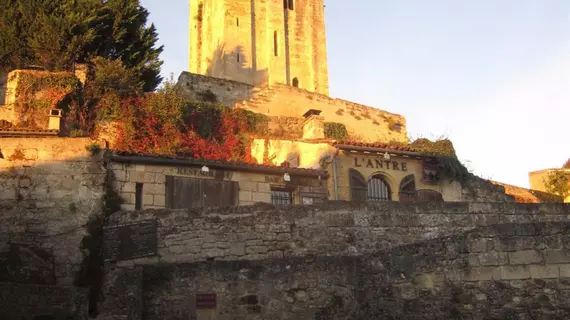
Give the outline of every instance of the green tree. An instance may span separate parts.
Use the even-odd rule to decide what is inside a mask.
[[[162,63],[158,57],[164,48],[157,45],[158,37],[154,25],[147,25],[148,11],[140,5],[139,0],[0,0],[0,5],[3,9],[0,13],[0,71],[32,66],[39,66],[49,70],[69,70],[74,63],[86,63],[97,57],[118,60],[138,78],[143,91],[153,91],[162,80],[159,74]]]
[[[544,180],[545,188],[547,192],[558,195],[565,199],[570,195],[570,172],[562,170],[552,170],[547,176]]]

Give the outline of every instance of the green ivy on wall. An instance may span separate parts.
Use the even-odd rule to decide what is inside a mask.
[[[341,123],[328,122],[324,122],[324,134],[326,138],[328,138],[336,140],[347,140],[348,138],[348,133],[345,125]]]

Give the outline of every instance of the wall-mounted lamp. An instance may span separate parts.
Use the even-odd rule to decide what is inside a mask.
[[[383,157],[384,157],[385,160],[390,160],[391,156],[390,158],[390,154],[387,153],[389,152],[385,152]]]
[[[285,173],[284,176],[284,180],[288,182],[291,181],[291,178],[289,174],[287,173]]]
[[[203,166],[201,169],[201,172],[206,173],[210,172],[209,171],[209,168],[207,166]]]

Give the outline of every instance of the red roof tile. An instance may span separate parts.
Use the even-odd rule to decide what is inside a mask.
[[[410,146],[406,144],[388,143],[369,143],[354,141],[337,141],[331,144],[334,146],[341,145],[348,145],[358,147],[371,148],[375,148],[399,151],[416,152],[416,150]]]

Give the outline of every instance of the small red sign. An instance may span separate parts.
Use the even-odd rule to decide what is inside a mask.
[[[215,309],[216,307],[216,294],[214,293],[210,293],[206,294],[196,294],[196,308],[199,309]]]

